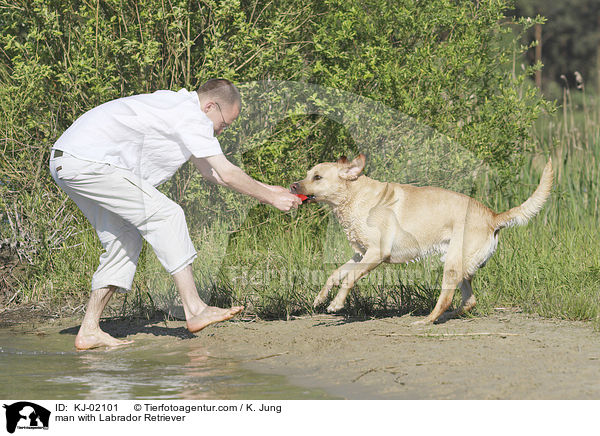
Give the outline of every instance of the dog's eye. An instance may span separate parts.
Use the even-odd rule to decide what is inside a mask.
[[[314,175],[313,177],[313,181],[317,181],[322,179],[323,178],[319,175]]]

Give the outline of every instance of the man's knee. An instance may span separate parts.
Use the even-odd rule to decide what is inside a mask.
[[[166,221],[174,222],[185,221],[185,215],[184,211],[181,206],[176,203],[172,201],[169,201],[164,203],[160,209],[156,213],[150,217],[150,221],[159,222],[168,222]]]
[[[106,252],[111,252],[115,253],[120,252],[132,259],[137,260],[142,249],[143,239],[139,232],[135,227],[131,226],[125,230],[120,232],[99,231],[97,232],[102,245]]]
[[[170,208],[170,213],[173,218],[177,220],[185,220],[185,214],[183,208],[179,205],[175,203],[173,203]]]

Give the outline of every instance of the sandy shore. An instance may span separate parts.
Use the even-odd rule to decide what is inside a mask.
[[[548,320],[513,312],[499,312],[490,317],[452,320],[440,325],[421,327],[410,326],[416,318],[410,316],[365,320],[349,320],[339,316],[319,316],[295,320],[246,323],[232,323],[216,326],[202,335],[208,347],[226,355],[260,359],[249,361],[249,366],[256,371],[266,371],[286,375],[292,383],[309,387],[318,387],[341,398],[356,399],[600,399],[600,333],[594,332],[590,323]]]
[[[235,359],[253,371],[285,375],[294,385],[322,389],[335,397],[351,399],[600,399],[600,333],[593,330],[591,323],[550,320],[505,310],[486,317],[451,320],[443,324],[430,326],[410,326],[416,318],[409,316],[372,319],[349,319],[342,316],[319,315],[284,321],[234,321],[211,326],[195,335],[188,334],[182,321],[174,321],[138,324],[122,321],[103,321],[103,329],[114,335],[133,339],[156,340],[157,346],[173,341],[191,341],[200,344],[211,357]],[[39,323],[31,328],[44,330],[48,334],[77,334],[79,319],[64,319],[59,321]]]

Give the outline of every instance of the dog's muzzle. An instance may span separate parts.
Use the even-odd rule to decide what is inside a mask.
[[[302,199],[302,204],[312,201],[310,200],[314,200],[314,195],[309,195],[299,194],[298,191],[300,187],[299,183],[298,182],[294,182],[290,187],[290,191]]]

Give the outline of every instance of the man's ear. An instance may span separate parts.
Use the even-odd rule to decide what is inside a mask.
[[[207,101],[201,104],[201,110],[205,113],[207,113],[210,109],[212,107],[212,103],[208,101]]]
[[[356,180],[359,176],[363,170],[366,162],[366,157],[364,154],[360,154],[360,155],[347,165],[339,170],[339,177],[345,180]]]

